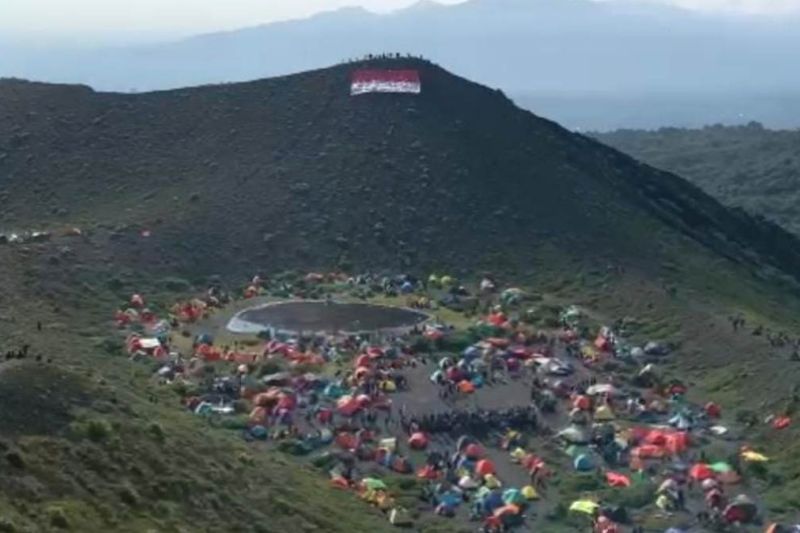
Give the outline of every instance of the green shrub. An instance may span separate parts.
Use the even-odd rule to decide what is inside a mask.
[[[50,525],[56,528],[61,529],[69,529],[70,526],[69,521],[63,509],[59,507],[55,506],[53,507],[49,507],[46,511]]]
[[[85,435],[90,440],[97,443],[106,441],[113,435],[113,428],[107,421],[99,419],[91,420],[85,425]]]
[[[187,280],[181,278],[175,277],[168,277],[161,280],[161,286],[165,289],[169,291],[176,292],[189,292],[191,289],[191,283]]]
[[[636,483],[629,487],[621,489],[609,489],[604,492],[604,501],[631,509],[638,509],[647,506],[655,501],[656,486],[650,483],[644,482],[642,483]]]
[[[147,430],[148,434],[152,436],[157,442],[162,443],[166,441],[166,435],[162,425],[157,422],[152,422],[147,426]]]
[[[114,336],[110,336],[97,340],[95,346],[104,353],[110,355],[120,355],[124,353],[125,343],[120,337]]]
[[[11,450],[5,453],[5,457],[8,464],[14,468],[19,469],[24,469],[26,465],[25,460],[23,456],[19,451],[15,450]]]

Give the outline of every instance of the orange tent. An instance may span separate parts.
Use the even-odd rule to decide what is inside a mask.
[[[430,465],[426,465],[426,466],[420,469],[417,473],[417,478],[422,479],[430,480],[434,480],[439,478],[441,474],[434,467]]]
[[[491,474],[495,474],[496,470],[495,466],[492,461],[487,459],[483,459],[476,462],[475,472],[482,477]]]
[[[512,504],[508,504],[503,506],[496,509],[493,514],[496,517],[501,518],[505,516],[518,515],[521,509],[516,505]]]
[[[467,380],[463,380],[458,383],[458,388],[461,393],[468,394],[475,392],[475,388],[474,384]]]

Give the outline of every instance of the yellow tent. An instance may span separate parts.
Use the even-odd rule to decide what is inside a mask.
[[[379,441],[379,448],[385,449],[389,452],[395,452],[397,445],[397,438],[386,438]]]
[[[615,419],[615,416],[610,406],[606,404],[601,404],[603,405],[598,406],[594,414],[594,419],[597,421],[610,421]]]
[[[493,489],[502,487],[502,484],[497,477],[492,474],[488,474],[484,476],[484,485],[489,488]]]
[[[665,494],[661,494],[656,500],[656,506],[663,511],[667,511],[671,509],[673,505],[672,500]]]
[[[517,462],[521,462],[527,454],[525,450],[520,447],[516,447],[511,453],[510,451],[510,455],[513,461]]]
[[[589,515],[593,515],[598,508],[599,508],[599,504],[590,500],[576,500],[570,505],[569,509],[570,511],[583,513]]]
[[[752,450],[746,450],[741,453],[741,458],[747,462],[765,462],[770,461],[768,457],[760,453],[756,452]]]
[[[522,488],[521,492],[524,497],[528,500],[538,500],[539,498],[538,493],[534,487],[529,485]]]

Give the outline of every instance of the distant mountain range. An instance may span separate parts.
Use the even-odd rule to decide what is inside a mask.
[[[262,78],[315,68],[369,53],[398,52],[422,55],[478,81],[500,88],[523,105],[576,129],[608,129],[620,127],[694,126],[714,122],[736,123],[758,120],[771,127],[800,126],[800,113],[787,114],[786,109],[800,109],[800,69],[793,68],[795,51],[800,49],[799,19],[705,14],[660,5],[582,0],[473,0],[449,7],[426,1],[390,14],[375,14],[360,8],[346,8],[302,20],[282,22],[155,45],[76,50],[26,49],[0,44],[0,75],[56,82],[83,83],[100,90],[141,91]]]

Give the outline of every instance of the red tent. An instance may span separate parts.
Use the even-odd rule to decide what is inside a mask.
[[[631,480],[626,476],[622,474],[610,471],[607,471],[605,475],[607,481],[610,487],[627,487],[631,485]]]
[[[708,416],[712,418],[719,418],[721,415],[721,407],[717,404],[713,402],[708,402],[705,406],[705,411]]]
[[[608,339],[604,336],[598,335],[594,342],[594,346],[599,350],[604,351],[608,351],[610,348],[610,343]]]
[[[631,453],[633,456],[641,459],[656,458],[662,458],[666,455],[665,450],[661,446],[645,444],[637,447],[632,450]]]
[[[415,432],[408,440],[408,444],[412,449],[421,450],[425,449],[428,444],[428,437],[424,433],[420,432]]]
[[[467,445],[464,450],[464,454],[467,458],[472,459],[476,459],[480,458],[484,455],[484,451],[481,446],[475,443],[470,443],[472,444]]]
[[[357,399],[350,396],[346,396],[341,398],[337,403],[337,409],[340,414],[347,416],[351,416],[357,412],[361,407],[361,406]]]
[[[355,435],[351,433],[346,432],[342,432],[337,435],[335,439],[336,444],[341,448],[347,450],[353,450],[359,447],[360,443],[359,439]]]
[[[781,416],[774,419],[772,424],[774,428],[779,430],[784,429],[790,425],[791,421],[790,417],[785,416]]]
[[[583,395],[579,395],[574,398],[573,403],[573,408],[582,410],[586,411],[591,409],[591,399],[587,396]]]
[[[714,477],[714,473],[712,469],[707,465],[702,463],[697,463],[692,466],[689,472],[690,477],[696,480],[700,481]]]
[[[677,455],[684,452],[689,446],[689,432],[681,431],[679,432],[668,433],[664,446],[669,453],[673,455]]]
[[[356,368],[361,367],[369,367],[369,366],[371,362],[370,358],[368,354],[360,354],[355,361],[355,365],[354,365]]]
[[[496,471],[495,466],[490,460],[486,459],[482,459],[477,462],[475,469],[476,473],[481,476],[485,476],[491,474],[495,474]]]

